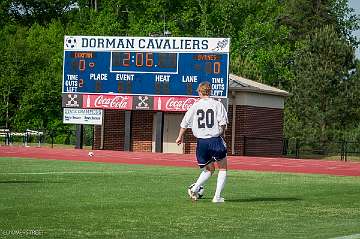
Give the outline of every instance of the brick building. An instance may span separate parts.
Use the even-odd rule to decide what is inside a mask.
[[[229,155],[279,155],[282,153],[283,141],[283,112],[285,99],[289,94],[285,91],[237,76],[229,74],[229,96],[228,113],[229,123],[225,139],[228,146]],[[192,135],[190,130],[187,131],[183,145],[177,147],[175,140],[178,134],[179,126],[184,113],[161,112],[145,110],[130,111],[116,110],[104,110],[104,125],[94,127],[94,149],[121,150],[148,152],[187,153],[195,153],[196,140]]]

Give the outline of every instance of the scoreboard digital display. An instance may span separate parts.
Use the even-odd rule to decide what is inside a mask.
[[[111,52],[111,72],[138,73],[154,73],[173,74],[177,74],[178,60],[178,54],[174,53],[159,53],[137,52]]]
[[[68,94],[111,94],[156,97],[154,96],[163,96],[195,97],[198,95],[196,90],[200,82],[207,81],[212,84],[212,95],[218,98],[227,98],[228,88],[229,62],[229,50],[230,40],[226,38],[203,38],[169,37],[112,37],[90,36],[65,36],[64,43],[64,60],[62,92]]]

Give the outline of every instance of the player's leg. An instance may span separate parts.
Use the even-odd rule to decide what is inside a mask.
[[[211,163],[207,165],[203,168],[202,167],[202,172],[200,174],[197,180],[191,190],[191,191],[196,192],[199,190],[200,186],[203,186],[206,182],[211,176],[214,172],[215,170],[215,166],[213,162],[211,162]]]
[[[201,139],[197,141],[196,155],[199,167],[203,169],[198,178],[194,186],[189,190],[188,189],[189,196],[193,199],[197,200],[197,193],[199,189],[200,186],[204,185],[207,180],[211,177],[215,170],[215,166],[213,160],[210,156],[208,152],[208,144],[207,140],[203,140]]]
[[[218,137],[214,143],[212,148],[214,156],[216,160],[219,170],[218,176],[217,178],[217,182],[215,194],[213,200],[213,202],[224,202],[224,198],[221,197],[221,194],[224,188],[226,180],[227,174],[227,150],[226,145],[224,141],[221,137]]]
[[[221,160],[216,161],[219,168],[219,172],[218,173],[216,189],[215,194],[213,200],[213,202],[224,202],[224,198],[222,196],[221,198],[221,193],[223,190],[225,185],[227,174],[227,159],[225,158]]]

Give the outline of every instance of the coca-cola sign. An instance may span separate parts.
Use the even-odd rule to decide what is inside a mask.
[[[174,111],[183,112],[188,110],[193,104],[199,100],[199,98],[191,97],[155,97],[154,104],[154,110],[165,111]]]
[[[148,110],[174,112],[186,112],[193,104],[199,100],[199,97],[169,96],[144,96],[122,95],[117,95],[113,94],[109,95],[101,94],[86,94],[82,96],[82,108],[114,109],[125,110]],[[227,106],[227,99],[217,99],[223,103],[226,108]]]
[[[132,97],[134,96],[124,95],[83,95],[83,108],[93,108],[110,109],[131,110],[132,108]]]

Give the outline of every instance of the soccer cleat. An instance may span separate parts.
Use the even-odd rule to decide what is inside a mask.
[[[190,198],[192,201],[196,201],[199,197],[198,193],[196,192],[191,191],[190,187],[189,189],[188,187],[188,194]]]
[[[224,203],[225,201],[223,197],[214,197],[212,200],[213,203]]]
[[[190,198],[192,197],[192,193],[191,188],[187,188],[189,189],[187,191]]]
[[[204,186],[200,185],[199,189],[197,191],[197,196],[198,198],[196,199],[201,199],[204,195]],[[190,190],[192,190],[195,184],[194,182],[193,184],[191,184],[188,188],[188,194],[191,199],[192,196],[190,195],[192,195]]]

